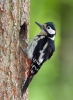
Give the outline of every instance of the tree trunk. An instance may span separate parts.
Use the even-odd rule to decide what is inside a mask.
[[[22,51],[21,51],[19,46],[21,45],[25,48],[26,48],[26,44],[25,46],[22,40],[24,36],[25,37],[28,39],[28,36],[27,36],[29,29],[29,4],[30,4],[29,0],[0,0],[0,100],[27,100],[28,98],[27,92],[22,99],[21,94],[21,87],[23,82],[26,77],[25,76],[25,71],[28,65],[27,66],[26,58]]]

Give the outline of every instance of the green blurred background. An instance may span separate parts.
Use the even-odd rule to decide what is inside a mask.
[[[56,38],[55,40],[56,50],[54,54],[50,60],[44,63],[42,67],[38,73],[34,78],[29,87],[29,100],[73,100],[73,0],[31,0],[30,5],[30,35],[29,33],[30,40],[40,31],[39,27],[35,24],[35,20],[36,21],[42,24],[50,21],[54,22],[56,29]]]

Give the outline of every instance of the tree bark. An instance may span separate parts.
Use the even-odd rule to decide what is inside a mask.
[[[30,10],[29,6],[30,2],[29,0],[0,0],[0,100],[27,100],[28,98],[28,93],[26,93],[22,99],[21,94],[21,87],[23,82],[26,77],[25,76],[25,72],[27,68],[27,66],[28,66],[26,61],[26,57],[20,49],[19,45],[20,46],[21,45],[25,48],[26,48],[26,44],[25,46],[22,40],[24,36],[25,37],[28,39],[28,35],[27,35],[29,31],[29,8]],[[23,27],[23,31],[21,31],[22,29],[22,25]]]

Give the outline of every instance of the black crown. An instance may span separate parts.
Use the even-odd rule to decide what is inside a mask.
[[[46,22],[48,23],[44,23],[48,26],[49,26],[54,30],[56,30],[54,25],[53,22]]]

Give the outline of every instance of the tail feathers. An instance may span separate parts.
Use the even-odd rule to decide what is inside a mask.
[[[26,91],[33,77],[29,75],[23,86],[21,91],[22,95],[23,97],[23,95]]]

